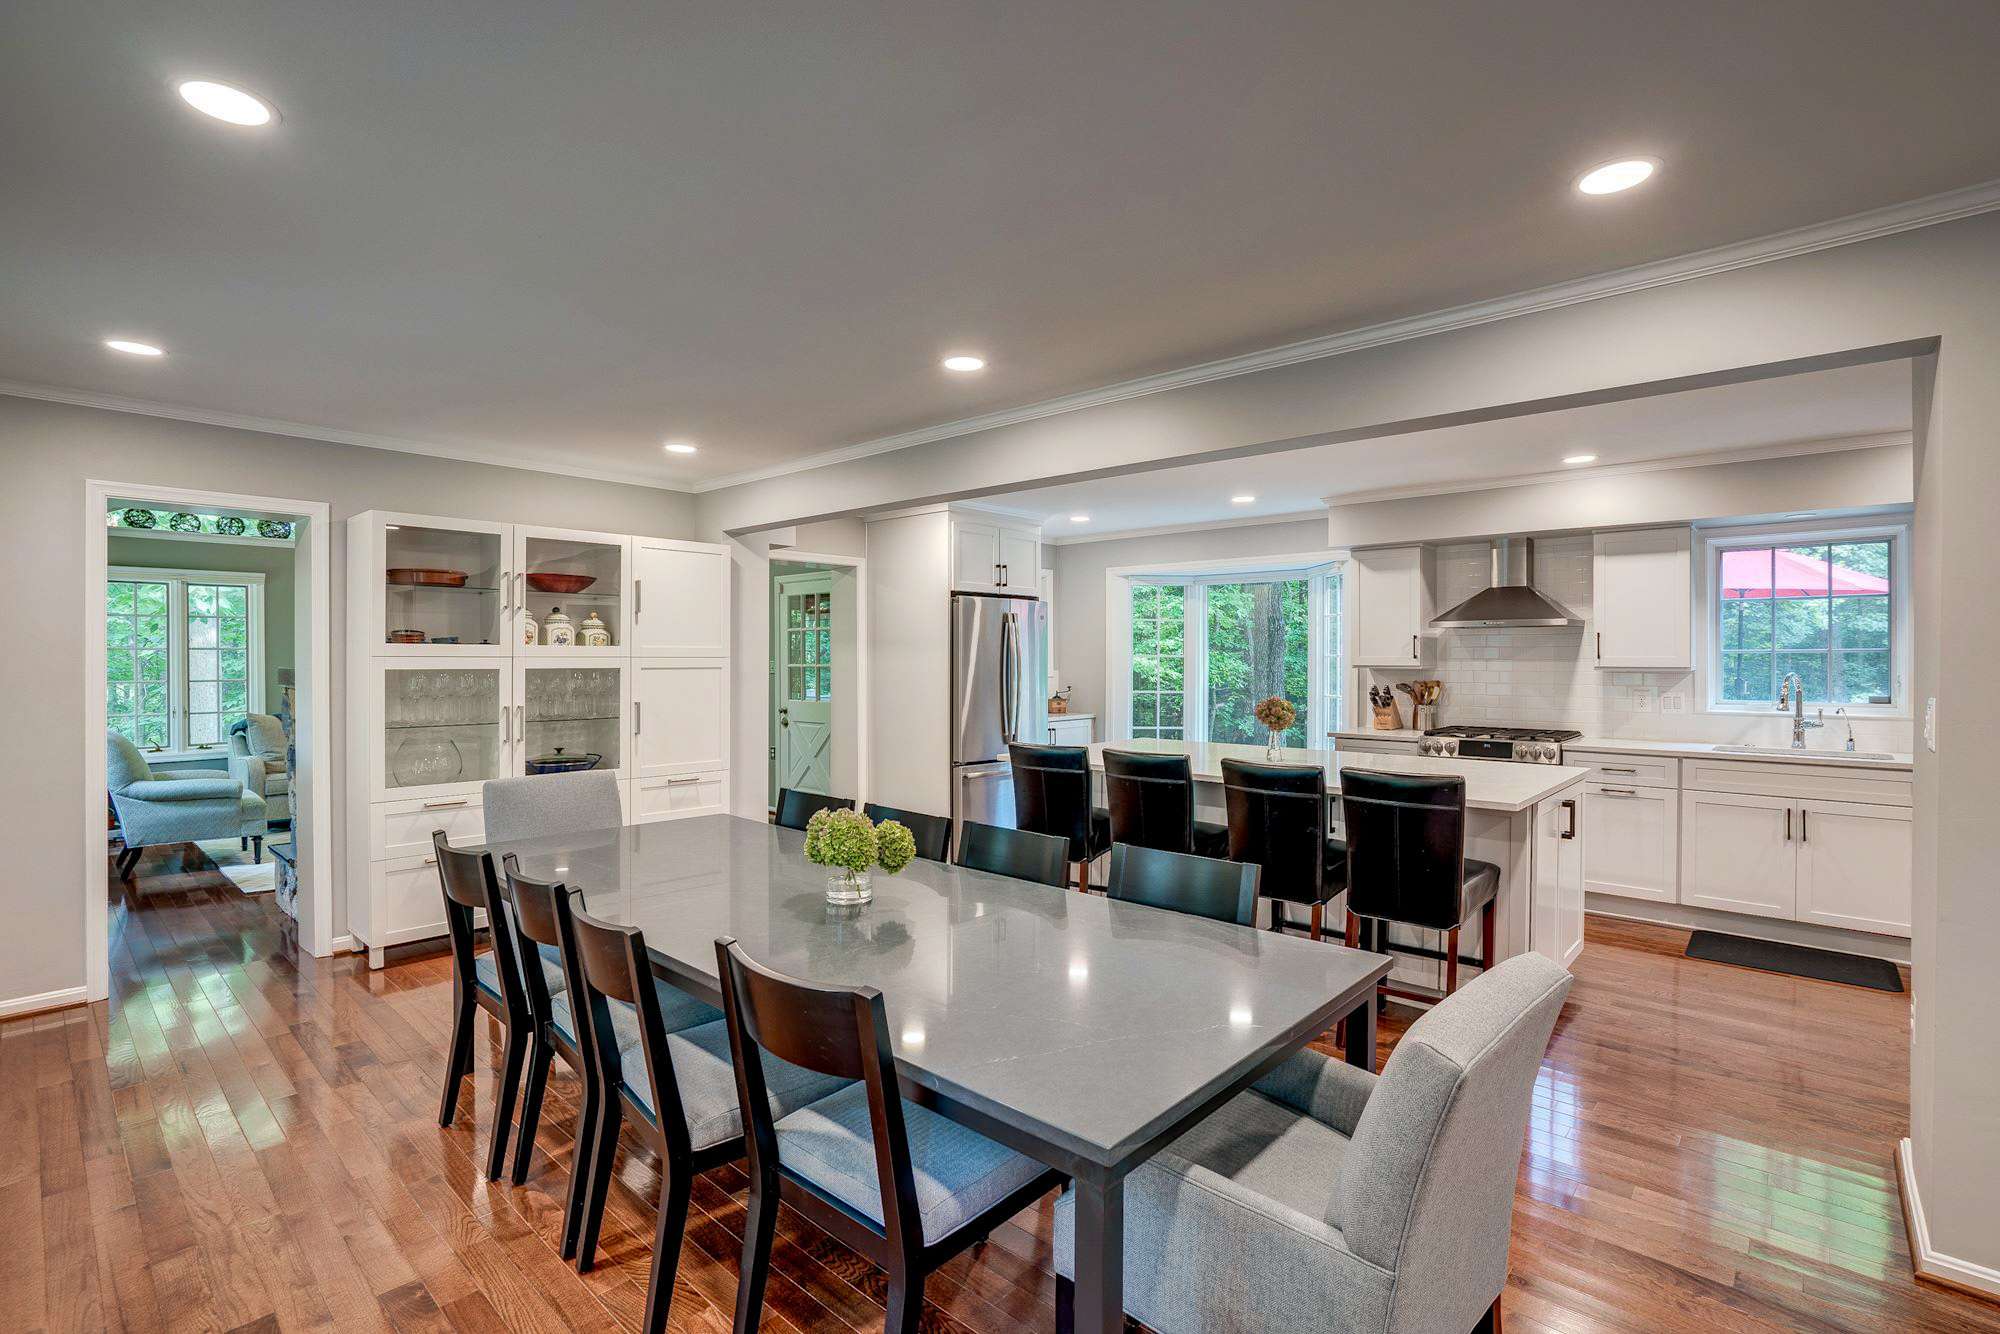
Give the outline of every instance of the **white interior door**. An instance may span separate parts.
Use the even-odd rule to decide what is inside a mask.
[[[815,793],[829,793],[831,780],[834,694],[840,674],[833,662],[833,577],[828,571],[777,579],[776,616],[776,734],[779,787]]]

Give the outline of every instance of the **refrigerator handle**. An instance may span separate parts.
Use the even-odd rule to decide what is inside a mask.
[[[1003,742],[1011,744],[1016,740],[1014,661],[1014,617],[1012,613],[1003,613],[1001,617],[1000,638],[1000,717]]]

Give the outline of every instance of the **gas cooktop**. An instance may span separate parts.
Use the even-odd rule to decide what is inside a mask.
[[[1561,763],[1561,745],[1583,735],[1575,729],[1453,725],[1428,730],[1418,746],[1420,755],[1551,764]]]

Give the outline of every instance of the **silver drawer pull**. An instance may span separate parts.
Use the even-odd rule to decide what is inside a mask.
[[[422,864],[428,866],[433,866],[437,864],[437,858],[434,856],[424,858]]]
[[[1601,787],[1600,792],[1607,795],[1632,796],[1636,796],[1636,789],[1624,788]]]
[[[1622,768],[1618,767],[1600,766],[1600,772],[1622,774],[1635,775],[1638,771],[1634,768]]]
[[[700,783],[701,779],[701,775],[695,775],[683,777],[674,777],[667,780],[669,786],[692,784]]]
[[[429,810],[462,807],[467,805],[469,799],[459,799],[455,800],[444,800],[425,802],[422,809]]]

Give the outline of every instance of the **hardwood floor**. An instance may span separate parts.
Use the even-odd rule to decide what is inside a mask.
[[[599,1268],[580,1277],[555,1254],[576,1086],[561,1073],[553,1084],[530,1182],[519,1188],[480,1181],[495,1051],[486,1043],[454,1127],[434,1124],[447,1030],[448,962],[436,951],[406,952],[372,975],[361,958],[303,959],[269,896],[247,897],[196,865],[114,917],[113,1002],[0,1026],[0,1157],[0,1323],[17,1330],[175,1329],[616,1330],[638,1324],[658,1179],[648,1154],[622,1154]],[[1543,1068],[1520,1177],[1506,1318],[1509,1331],[2000,1329],[2000,1309],[1912,1282],[1889,1154],[1906,1127],[1908,999],[1688,961],[1679,956],[1683,934],[1592,918],[1576,985]],[[985,1333],[1054,1327],[1046,1201],[932,1279],[926,1329]],[[781,1333],[880,1329],[884,1284],[871,1267],[789,1212],[781,1221],[766,1327]],[[733,1301],[745,1179],[732,1167],[699,1180],[673,1308],[676,1330],[725,1331]],[[1413,1014],[1393,1006],[1381,1028],[1385,1054]]]

